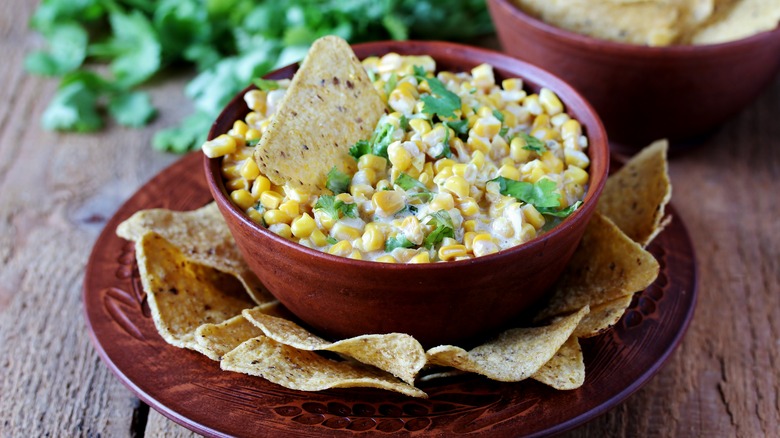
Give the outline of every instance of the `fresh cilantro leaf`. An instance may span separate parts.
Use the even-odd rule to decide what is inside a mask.
[[[410,196],[417,196],[424,202],[429,202],[433,197],[433,196],[429,189],[421,182],[405,173],[400,173],[394,183],[406,191],[416,189],[419,191]]]
[[[156,110],[152,105],[148,93],[140,92],[126,92],[114,95],[110,99],[108,105],[108,109],[110,113],[119,124],[132,127],[139,127],[144,125],[150,121],[156,114]]]
[[[566,208],[561,210],[556,209],[547,207],[541,207],[537,209],[541,214],[546,215],[562,218],[567,217],[575,211],[582,205],[582,201],[578,201]]]
[[[502,126],[499,131],[499,136],[504,137],[505,137],[508,132],[509,128],[504,126]]]
[[[322,210],[332,218],[337,220],[341,215],[354,218],[358,217],[357,208],[356,204],[347,204],[331,195],[320,195],[314,207],[315,210]]]
[[[394,237],[388,238],[385,243],[385,251],[390,252],[397,248],[412,248],[416,246],[413,242],[409,241],[403,234],[399,234]]]
[[[59,23],[45,33],[49,44],[49,51],[39,51],[31,53],[24,60],[25,69],[30,73],[49,76],[62,75],[81,66],[87,55],[88,35],[84,27],[74,22]]]
[[[351,179],[349,175],[347,175],[339,170],[335,166],[330,169],[327,175],[326,187],[330,190],[335,194],[344,193],[348,191]]]
[[[428,216],[425,223],[434,226],[435,228],[431,233],[427,235],[423,242],[424,246],[429,249],[433,247],[433,246],[442,242],[444,238],[449,237],[454,238],[454,228],[451,217],[449,215],[445,210],[440,210]]]
[[[399,120],[399,125],[401,129],[401,130],[405,131],[408,130],[409,125],[409,121],[407,117],[405,115],[401,115],[400,119]]]
[[[381,23],[388,32],[393,40],[407,40],[409,37],[409,30],[404,20],[394,13],[390,13],[382,17]]]
[[[449,129],[445,129],[445,137],[442,144],[442,151],[433,158],[437,159],[445,158],[450,158],[452,155],[449,143],[449,139],[450,135]]]
[[[547,151],[547,149],[543,141],[526,133],[521,131],[518,135],[526,142],[526,146],[522,148],[528,150],[535,152],[540,155]]]
[[[389,96],[394,89],[396,88],[397,84],[397,77],[396,73],[392,73],[384,85],[384,91],[387,96]]]
[[[459,135],[464,135],[468,133],[468,120],[464,119],[454,121],[445,121],[444,124],[455,131]]]
[[[457,117],[454,112],[461,109],[461,100],[458,95],[448,90],[444,84],[436,78],[428,77],[422,67],[418,66],[414,66],[414,74],[419,81],[427,81],[433,95],[424,95],[420,97],[423,103],[423,113],[431,115],[437,115],[441,118],[450,117]]]
[[[512,180],[500,176],[490,181],[499,183],[500,194],[513,197],[518,200],[532,205],[538,209],[543,208],[558,208],[560,205],[560,194],[555,192],[556,184],[545,177],[534,183]]]
[[[58,90],[43,115],[42,122],[45,129],[54,130],[67,130],[81,132],[90,132],[99,130],[104,125],[97,109],[98,93],[83,81],[76,81],[68,84]]]
[[[393,135],[395,128],[393,124],[387,123],[377,127],[372,136],[370,142],[372,146],[372,150],[373,154],[381,157],[388,158],[387,148],[393,140]]]
[[[275,90],[280,88],[278,81],[274,80],[269,80],[260,78],[256,78],[251,82],[259,89],[263,91],[268,91]]]
[[[369,78],[372,83],[376,81],[377,77],[376,72],[373,70],[371,69],[367,69],[366,72]]]
[[[335,238],[331,236],[327,236],[326,238],[326,242],[332,245],[338,243],[338,240]]]
[[[249,147],[253,147],[257,145],[259,143],[260,139],[261,138],[253,138],[255,139],[246,140],[246,145]]]
[[[504,116],[499,110],[495,109],[492,112],[492,113],[503,125],[504,121]]]
[[[168,151],[181,154],[200,147],[206,139],[209,129],[213,122],[213,118],[207,113],[199,111],[183,119],[179,125],[163,130],[157,132],[152,139],[152,145],[154,149],[161,151]]]
[[[368,140],[360,140],[350,147],[349,153],[356,161],[362,156],[367,154],[371,154],[372,150],[371,146]]]

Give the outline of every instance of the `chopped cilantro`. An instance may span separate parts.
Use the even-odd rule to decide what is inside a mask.
[[[541,207],[537,209],[541,214],[546,215],[562,218],[567,217],[575,211],[582,205],[582,201],[578,201],[566,208],[561,210],[557,210],[552,208],[547,208]]]
[[[331,236],[327,236],[326,238],[326,242],[332,245],[338,243],[338,240],[335,238]]]
[[[260,139],[261,138],[255,138],[246,141],[246,145],[250,147],[254,147],[255,146],[259,143]]]
[[[490,181],[499,183],[500,191],[502,195],[513,197],[518,200],[532,205],[538,209],[551,208],[558,208],[560,205],[560,194],[555,192],[556,184],[551,180],[544,178],[534,183],[512,180],[500,176]]]
[[[433,246],[442,242],[444,238],[449,237],[454,238],[454,227],[450,216],[444,209],[431,214],[427,217],[426,224],[432,225],[436,228],[424,239],[423,244],[428,249],[432,248]]]
[[[468,120],[464,119],[454,121],[445,121],[444,124],[455,131],[459,135],[464,135],[468,133]]]
[[[433,196],[429,189],[421,182],[415,178],[410,176],[405,173],[401,173],[396,179],[395,184],[399,186],[404,190],[407,191],[414,189],[420,190],[416,193],[410,195],[412,196],[416,196],[420,198],[423,202],[427,202],[431,200]]]
[[[408,118],[404,115],[401,115],[399,122],[399,127],[400,125],[401,130],[405,131],[407,130],[409,126],[409,122]]]
[[[499,131],[499,136],[504,137],[505,137],[508,132],[509,128],[504,126],[502,126]]]
[[[139,91],[133,92],[124,92],[116,94],[110,97],[108,105],[109,112],[118,123],[125,126],[136,127],[140,127],[146,124],[149,120],[155,116],[156,110],[151,103],[150,97],[147,93]]]
[[[423,68],[419,66],[414,66],[414,74],[418,81],[427,81],[433,95],[424,95],[420,97],[423,103],[423,113],[431,115],[437,115],[441,118],[446,117],[457,117],[454,112],[461,109],[461,100],[458,95],[448,90],[444,84],[436,78],[428,78]]]
[[[350,176],[340,171],[335,166],[328,172],[327,176],[326,187],[330,190],[335,194],[344,193],[348,191],[350,182],[351,180]]]
[[[393,135],[395,128],[391,123],[387,123],[377,127],[372,136],[370,142],[373,154],[381,157],[388,158],[387,148],[392,141]]]
[[[518,135],[526,142],[526,146],[523,147],[523,149],[529,150],[541,155],[543,153],[547,151],[545,144],[541,140],[526,133],[521,131]]]
[[[369,78],[372,83],[376,81],[377,77],[376,72],[373,70],[371,69],[367,69],[366,72]]]
[[[251,82],[259,89],[263,91],[269,91],[281,88],[276,80],[269,80],[260,78],[256,78]]]
[[[410,241],[402,234],[399,234],[394,237],[388,238],[385,243],[385,251],[390,252],[397,248],[412,248],[416,245]]]
[[[396,73],[392,73],[385,84],[384,85],[384,90],[386,95],[389,96],[392,91],[396,88],[397,84],[397,77]]]
[[[320,195],[314,207],[315,210],[322,210],[332,218],[335,219],[339,219],[340,215],[354,218],[358,217],[357,208],[356,204],[347,204],[331,195]]]
[[[492,112],[492,113],[503,125],[504,121],[504,116],[499,110],[495,109]]]
[[[434,157],[435,159],[448,158],[452,156],[451,150],[449,144],[449,140],[450,134],[449,129],[445,129],[445,139],[443,140],[441,152]]]
[[[349,154],[357,160],[363,155],[370,154],[372,151],[371,145],[368,140],[360,140],[350,147]]]

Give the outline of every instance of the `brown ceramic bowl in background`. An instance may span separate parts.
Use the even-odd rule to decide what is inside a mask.
[[[553,230],[530,242],[492,255],[465,261],[424,264],[389,264],[343,258],[308,248],[278,236],[253,222],[231,203],[220,173],[220,159],[204,158],[204,166],[209,187],[241,251],[251,268],[274,295],[290,310],[319,333],[335,339],[363,334],[397,332],[412,334],[427,347],[445,343],[467,343],[494,332],[507,324],[542,297],[559,275],[575,249],[593,212],[607,175],[609,158],[607,138],[598,117],[588,103],[563,81],[538,68],[500,53],[455,44],[435,42],[381,42],[358,45],[354,49],[359,58],[391,52],[407,55],[429,54],[435,59],[439,70],[466,71],[482,63],[492,64],[498,78],[521,77],[528,89],[537,91],[543,86],[556,92],[572,116],[580,121],[590,142],[589,151],[591,180],[583,206]],[[241,92],[225,109],[214,124],[209,134],[210,139],[228,131],[236,119],[242,119],[248,112]],[[266,77],[274,79],[291,77],[297,67],[289,66]]]
[[[769,84],[780,68],[780,28],[737,41],[713,45],[654,47],[625,44],[592,38],[555,27],[525,13],[513,4],[512,0],[488,0],[489,8],[502,46],[505,52],[552,72],[576,88],[594,107],[603,121],[611,141],[628,148],[642,147],[659,138],[671,138],[673,147],[708,133],[746,106]]]

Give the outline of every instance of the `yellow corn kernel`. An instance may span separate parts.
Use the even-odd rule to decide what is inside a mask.
[[[477,227],[477,224],[476,220],[471,219],[473,220],[467,220],[462,223],[462,226],[465,232],[472,232],[476,231]]]
[[[474,164],[477,168],[481,170],[485,163],[485,155],[482,151],[476,150],[471,154],[471,158],[470,163]]]
[[[495,80],[492,66],[488,64],[481,64],[471,70],[474,85],[481,88],[486,88],[491,87],[495,84]]]
[[[462,215],[466,217],[474,216],[479,214],[479,206],[475,199],[471,198],[465,198],[460,201],[458,205],[458,209],[460,210]]]
[[[414,110],[418,94],[414,86],[408,82],[402,82],[393,90],[388,97],[388,105],[394,110],[406,114],[411,114]]]
[[[363,248],[366,252],[375,251],[383,248],[385,243],[385,238],[384,234],[380,228],[373,223],[368,223],[365,228],[362,237],[361,237]]]
[[[247,209],[254,205],[256,202],[255,198],[252,196],[250,192],[244,189],[239,189],[231,192],[231,198],[234,204],[238,206],[243,210]]]
[[[477,120],[472,129],[474,135],[485,138],[492,138],[499,133],[501,126],[501,122],[491,113],[489,117],[481,117]]]
[[[468,164],[466,163],[456,163],[451,167],[452,169],[453,174],[458,176],[465,177],[466,174],[468,169]]]
[[[414,264],[430,263],[430,256],[428,252],[424,251],[420,253],[411,258],[407,263]]]
[[[457,257],[461,257],[467,255],[467,250],[465,245],[459,244],[453,244],[451,245],[446,245],[441,247],[438,252],[439,259],[444,261],[448,261]]]
[[[537,235],[537,231],[532,224],[528,223],[524,223],[519,233],[519,239],[523,242],[533,239]]]
[[[454,199],[450,193],[445,192],[441,192],[435,196],[430,205],[430,211],[448,210],[454,208]]]
[[[511,157],[505,157],[500,160],[500,166],[516,166],[515,162],[514,161]]]
[[[531,131],[531,135],[543,141],[543,142],[549,140],[553,140],[557,138],[557,132],[550,128],[540,128]]]
[[[387,255],[381,256],[375,259],[376,262],[387,263],[396,263],[396,259],[391,255]]]
[[[374,194],[374,189],[372,186],[365,184],[351,184],[350,187],[350,194],[354,197],[360,197],[368,199]]]
[[[561,137],[563,140],[572,139],[577,139],[582,133],[581,124],[576,120],[572,119],[565,122],[561,127]]]
[[[509,79],[502,80],[502,87],[504,90],[511,91],[522,90],[523,86],[522,80],[518,78],[513,78]]]
[[[255,127],[255,128],[263,121],[263,117],[260,113],[253,111],[248,113],[244,120],[250,128]],[[249,139],[248,137],[247,140]]]
[[[297,202],[299,204],[306,204],[309,200],[310,196],[309,192],[302,188],[294,188],[286,184],[283,189],[287,199]]]
[[[563,110],[563,105],[557,95],[552,91],[546,88],[541,88],[539,95],[539,99],[540,103],[546,112],[551,116],[561,113]]]
[[[472,251],[475,256],[479,257],[487,255],[498,252],[499,248],[497,244],[493,240],[489,233],[480,233],[475,236],[472,241]]]
[[[240,173],[242,177],[246,178],[248,180],[253,180],[260,175],[260,171],[253,158],[247,158],[244,162],[240,169]]]
[[[463,242],[464,246],[466,247],[467,251],[472,251],[472,246],[473,240],[477,233],[473,231],[468,231],[464,233]]]
[[[543,227],[546,221],[543,215],[531,204],[525,204],[521,209],[526,223],[531,224],[535,229],[539,229]]]
[[[522,138],[518,136],[518,137],[513,138],[510,144],[510,157],[517,163],[524,163],[528,161],[530,157],[531,151],[524,148],[527,146],[527,142]]]
[[[358,260],[363,260],[363,255],[359,250],[355,249],[347,256],[347,257],[351,259]]]
[[[510,148],[505,139],[501,136],[497,136],[493,138],[491,144],[491,148],[489,154],[490,158],[495,161],[499,161],[510,154]]]
[[[261,225],[264,225],[263,213],[255,209],[254,209],[249,208],[246,212],[247,216],[254,222]]]
[[[284,223],[273,224],[268,227],[269,231],[273,232],[278,235],[285,238],[290,239],[292,236],[291,228],[288,224]]]
[[[568,167],[564,173],[564,179],[573,183],[583,186],[587,183],[589,179],[589,175],[586,171],[581,168],[572,165]]]
[[[327,238],[324,233],[320,230],[316,228],[311,232],[311,233],[309,237],[310,240],[316,245],[320,247],[325,246],[327,243]]]
[[[342,240],[353,240],[361,237],[363,231],[359,229],[346,224],[342,221],[337,221],[333,226],[330,231],[330,235],[337,239]]]
[[[531,126],[531,131],[543,128],[551,128],[550,117],[546,114],[541,114],[535,118]]]
[[[410,153],[402,146],[402,143],[397,141],[390,144],[387,149],[388,157],[394,168],[400,171],[404,171],[411,166],[412,162],[412,158]]]
[[[551,121],[552,126],[560,130],[560,129],[567,121],[571,120],[570,116],[565,113],[561,113],[551,117],[550,121]]]
[[[555,173],[559,173],[563,172],[564,168],[564,164],[562,160],[556,156],[553,152],[548,150],[548,151],[542,154],[541,157],[542,162],[545,164],[550,171]]]
[[[240,120],[236,120],[233,125],[232,131],[235,134],[244,138],[248,130],[248,126],[247,125],[244,121]]]
[[[466,143],[471,150],[474,151],[478,150],[484,153],[489,153],[490,149],[490,144],[485,138],[474,135],[469,135]]]
[[[432,130],[431,126],[427,120],[421,119],[416,118],[409,121],[409,125],[413,130],[416,134],[422,135],[426,134]]]
[[[451,166],[449,167],[445,167],[439,172],[438,172],[434,178],[434,182],[437,184],[443,183],[446,179],[453,175],[452,167]]]
[[[259,199],[262,193],[270,190],[271,186],[270,180],[265,177],[261,175],[256,177],[252,185],[251,192],[253,197]]]
[[[564,155],[566,164],[570,166],[575,166],[584,169],[588,167],[590,163],[589,157],[583,152],[578,150],[564,149]]]
[[[392,185],[387,179],[383,179],[376,182],[376,191],[392,190]]]
[[[299,205],[297,201],[292,200],[288,200],[279,206],[279,210],[283,211],[291,217],[296,217],[300,214]]]
[[[263,206],[268,210],[277,209],[283,200],[282,195],[272,190],[268,190],[261,193],[260,197],[260,201]]]
[[[508,179],[519,181],[521,177],[520,171],[514,166],[506,165],[502,165],[498,171],[498,175]]]
[[[306,213],[292,220],[291,227],[291,231],[294,236],[298,238],[305,238],[309,237],[316,228],[316,224],[313,218]]]
[[[354,199],[350,194],[346,193],[341,193],[335,196],[335,200],[339,200],[346,204],[353,203],[354,203]]]
[[[266,110],[266,105],[267,93],[264,91],[256,89],[253,89],[244,94],[243,98],[249,108],[260,113],[264,113]]]
[[[537,116],[543,113],[544,109],[541,105],[538,94],[532,94],[528,96],[523,100],[523,107],[532,115]]]
[[[235,152],[237,146],[235,138],[226,134],[222,134],[214,139],[206,142],[202,145],[202,150],[205,155],[210,158],[220,157]]]
[[[469,184],[466,179],[459,175],[454,175],[448,178],[447,178],[443,185],[445,189],[449,190],[451,192],[460,198],[464,198],[469,196]]]
[[[238,178],[234,179],[231,179],[226,182],[226,189],[233,191],[242,189],[246,190],[250,186],[247,180],[243,178]]]
[[[285,223],[289,224],[293,218],[285,212],[277,209],[271,209],[273,210],[268,210],[264,213],[263,217],[267,225],[271,225],[279,223]]]
[[[315,210],[314,213],[315,220],[318,221],[320,226],[326,230],[330,231],[335,224],[339,217],[334,218],[330,216],[331,215],[321,210]]]
[[[376,155],[370,154],[365,154],[360,157],[357,165],[359,170],[372,169],[377,172],[381,172],[385,170],[387,166],[387,160],[384,158]]]
[[[381,210],[388,215],[392,215],[405,207],[403,195],[395,190],[390,190],[376,192],[372,197],[372,202],[376,208]]]
[[[346,257],[352,253],[353,247],[349,240],[342,240],[332,245],[328,252],[330,254],[339,256]]]
[[[441,158],[434,163],[434,170],[436,174],[440,173],[442,170],[455,164],[455,161],[449,158]]]
[[[259,130],[252,128],[251,128],[246,131],[245,135],[245,139],[248,141],[253,140],[259,140],[261,136],[261,134]]]

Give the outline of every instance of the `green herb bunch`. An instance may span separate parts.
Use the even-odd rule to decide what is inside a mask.
[[[199,74],[186,85],[185,93],[193,102],[195,111],[177,126],[157,133],[152,143],[157,149],[182,153],[200,146],[214,118],[231,97],[256,78],[278,67],[301,60],[314,40],[328,34],[338,35],[353,43],[372,40],[417,38],[421,39],[462,40],[492,32],[492,25],[483,0],[461,0],[446,2],[431,0],[288,0],[42,0],[29,25],[46,39],[46,49],[28,54],[24,65],[30,73],[61,78],[59,87],[42,117],[43,126],[48,129],[83,132],[102,129],[107,114],[121,125],[138,127],[146,124],[157,114],[149,95],[138,88],[163,71],[182,66],[194,66]]]

